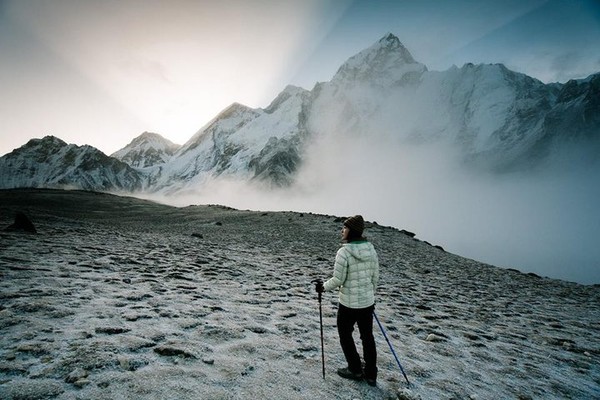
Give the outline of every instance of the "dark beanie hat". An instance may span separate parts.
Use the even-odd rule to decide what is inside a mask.
[[[362,235],[362,234],[364,230],[364,221],[362,216],[360,215],[356,215],[354,216],[349,218],[344,221],[344,225],[353,231],[360,235]]]

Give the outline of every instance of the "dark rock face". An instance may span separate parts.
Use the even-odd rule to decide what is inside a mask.
[[[298,150],[301,145],[299,140],[289,139],[279,139],[272,137],[258,156],[250,161],[249,167],[254,169],[255,173],[254,178],[283,186],[290,184],[294,173],[301,162],[301,157]]]
[[[0,188],[36,187],[57,188],[76,188],[85,190],[104,191],[134,191],[142,188],[143,178],[141,174],[127,164],[109,156],[90,146],[79,146],[68,144],[54,136],[47,136],[41,139],[33,139],[23,146],[0,158]]]
[[[15,222],[6,228],[5,227],[5,231],[17,232],[38,233],[35,227],[28,217],[22,212],[17,212],[15,216]]]

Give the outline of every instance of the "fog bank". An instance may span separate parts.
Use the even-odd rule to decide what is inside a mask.
[[[345,216],[361,213],[367,220],[415,232],[418,238],[443,247],[447,251],[494,265],[585,284],[600,283],[600,208],[598,204],[600,168],[574,167],[568,170],[548,167],[543,170],[506,174],[468,172],[447,145],[399,146],[391,141],[381,140],[374,143],[363,137],[329,135],[317,139],[311,148],[293,186],[285,189],[267,189],[258,185],[220,179],[207,184],[197,192],[158,200],[180,206],[194,204],[222,204],[241,209],[311,212]]]

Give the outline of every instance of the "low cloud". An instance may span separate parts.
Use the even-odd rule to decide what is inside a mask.
[[[593,168],[577,166],[570,170],[547,168],[543,170],[508,174],[477,173],[464,167],[458,154],[441,145],[400,146],[392,140],[376,140],[350,135],[328,135],[317,139],[308,151],[309,156],[298,173],[293,187],[282,189],[268,189],[258,184],[221,179],[206,183],[201,190],[163,199],[174,205],[203,204],[222,204],[241,209],[312,212],[343,216],[361,213],[367,220],[415,232],[419,238],[441,246],[450,252],[502,267],[515,268],[525,272],[588,284],[600,282],[600,248],[596,245],[600,233],[600,211],[596,201],[600,196],[600,188],[597,184],[600,170],[597,164]]]

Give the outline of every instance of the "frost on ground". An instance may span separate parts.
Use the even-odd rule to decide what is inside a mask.
[[[600,288],[553,280],[494,267],[452,255],[395,229],[368,223],[366,233],[378,249],[382,269],[376,310],[412,384],[408,389],[384,338],[375,326],[380,374],[377,388],[339,378],[334,371],[344,365],[335,327],[336,296],[327,292],[323,300],[326,379],[322,379],[318,304],[310,280],[328,277],[338,245],[340,222],[332,216],[283,212],[272,213],[240,211],[218,206],[170,207],[132,198],[93,193],[38,190],[0,191],[0,229],[11,224],[16,211],[25,211],[39,233],[0,232],[0,399],[252,399],[256,398],[389,399],[585,399],[600,398]]]

